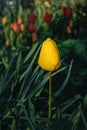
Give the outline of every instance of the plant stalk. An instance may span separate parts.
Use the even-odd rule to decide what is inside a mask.
[[[51,112],[52,102],[52,75],[50,71],[49,82],[49,93],[48,106],[48,127],[50,127],[51,116]]]

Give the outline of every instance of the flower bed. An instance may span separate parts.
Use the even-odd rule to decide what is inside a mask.
[[[67,0],[63,3],[63,1],[59,1],[55,0],[55,2],[51,0],[49,1],[45,1],[35,0],[35,2],[24,1],[13,1],[13,4],[11,6],[9,0],[5,5],[0,7],[2,8],[0,18],[0,55],[0,129],[3,130],[52,130],[83,130],[87,129],[87,92],[86,88],[87,72],[86,65],[87,67],[87,40],[86,35],[87,35],[85,22],[84,22],[87,15],[86,12],[86,5],[78,3],[73,3]]]

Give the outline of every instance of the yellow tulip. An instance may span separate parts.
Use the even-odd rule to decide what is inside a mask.
[[[55,41],[51,40],[53,39],[47,38],[42,44],[42,46],[40,52],[38,61],[38,65],[43,69],[49,71],[53,71],[57,70],[60,66],[60,54],[56,44]]]
[[[2,19],[2,23],[4,26],[7,22],[7,17],[5,15]]]
[[[49,8],[50,6],[51,8],[51,5],[49,1],[45,1],[44,4],[45,6]]]

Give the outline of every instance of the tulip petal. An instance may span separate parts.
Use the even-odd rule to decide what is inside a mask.
[[[56,44],[55,41],[51,40],[53,39],[48,38],[48,39],[44,41],[41,48],[40,55],[38,61],[39,66],[43,68],[45,70],[49,71],[53,71],[58,69],[60,65],[60,55]]]

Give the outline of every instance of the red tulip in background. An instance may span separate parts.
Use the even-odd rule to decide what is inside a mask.
[[[34,13],[30,13],[29,16],[28,21],[31,22],[35,23],[36,19],[36,15]]]
[[[72,8],[68,7],[63,7],[63,16],[66,18],[70,18],[72,15]]]
[[[44,22],[46,23],[50,23],[52,19],[52,14],[48,12],[46,12],[44,16]]]
[[[20,27],[17,22],[14,22],[14,24],[13,22],[11,26],[14,32],[19,32],[20,31]]]
[[[35,30],[35,28],[34,23],[30,22],[28,27],[30,32],[34,32]]]

